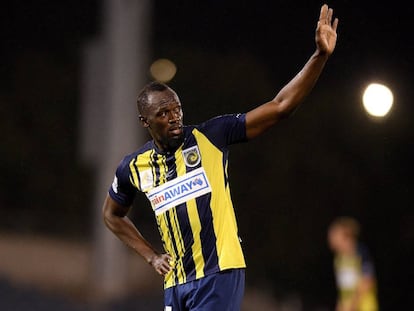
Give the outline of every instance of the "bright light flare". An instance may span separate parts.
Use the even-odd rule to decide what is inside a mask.
[[[166,83],[172,80],[174,77],[176,73],[177,69],[175,64],[171,61],[168,59],[162,58],[153,62],[151,66],[150,67],[150,72],[151,74],[154,79],[160,82]]]
[[[371,115],[375,117],[382,117],[386,116],[389,112],[393,104],[393,94],[391,90],[386,86],[381,84],[375,83],[371,83],[365,90],[363,96],[363,105],[366,111]]]

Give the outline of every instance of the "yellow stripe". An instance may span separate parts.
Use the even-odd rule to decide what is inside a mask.
[[[171,223],[173,227],[172,229],[176,243],[177,253],[178,251],[177,257],[179,258],[183,258],[185,250],[180,228],[179,223],[177,217],[176,208],[174,208],[169,211],[170,215]],[[186,276],[182,260],[179,260],[176,264],[178,283],[181,284],[185,282],[186,280]]]
[[[137,157],[135,161],[131,161],[130,166],[133,181],[138,185],[138,180],[139,172],[142,172],[151,169],[153,182],[152,186],[155,186],[156,178],[156,168],[153,162],[155,151],[153,150],[148,150]],[[172,237],[167,223],[166,214],[164,214],[156,217],[157,222],[161,238],[164,243],[164,247],[165,251],[175,258],[179,255],[175,253],[172,243]],[[166,165],[165,157],[159,156],[158,157],[156,162],[159,168],[160,180],[159,179],[160,184],[165,183],[166,179],[167,166]],[[173,268],[170,273],[165,276],[165,287],[170,287],[175,285],[175,271]],[[138,170],[137,172],[135,168],[134,163]]]
[[[188,215],[192,230],[194,242],[192,248],[193,259],[195,263],[196,275],[196,279],[200,278],[204,276],[204,268],[205,264],[202,252],[200,235],[201,229],[201,224],[196,204],[195,199],[188,202],[187,203]]]
[[[164,156],[159,155],[157,156],[157,160],[156,162],[159,168],[159,185],[160,185],[164,184],[167,180],[166,179],[168,168],[166,162],[166,157]],[[154,169],[155,171],[155,168]]]
[[[168,245],[166,245],[168,251],[175,259],[183,257],[185,251],[184,244],[177,216],[176,208],[174,208],[162,215],[163,225],[160,227],[162,232],[161,232],[164,241],[168,241]],[[179,284],[186,282],[186,278],[185,271],[183,265],[182,260],[178,260],[180,261],[174,262],[174,268],[171,273],[172,274],[166,276],[166,281],[165,286],[167,287],[174,286],[176,277]],[[166,157],[162,156],[156,161],[159,167],[160,175],[160,185],[167,181],[167,177],[168,169],[166,161]],[[170,230],[168,229],[167,220],[167,214],[169,218],[171,226]],[[176,253],[172,242],[174,238],[175,243]]]
[[[177,221],[173,218],[176,218],[175,212],[175,208],[174,208],[164,214],[162,218],[164,224],[161,228],[163,233],[163,240],[168,242],[167,248],[170,255],[174,258],[180,258],[181,256],[182,250],[180,246],[180,241],[177,235],[177,231],[180,231],[177,227]],[[175,286],[175,279],[177,278],[179,283],[182,283],[183,279],[184,272],[181,262],[173,262],[174,267],[170,273],[171,274],[166,276],[166,286]],[[159,168],[159,184],[161,185],[167,181],[167,175],[168,169],[165,156],[160,156],[157,160],[157,164]],[[170,230],[167,224],[167,217],[169,215],[171,226]],[[177,254],[172,243],[173,237],[176,242]],[[154,172],[155,174],[155,167]]]
[[[197,279],[204,276],[204,268],[205,264],[204,259],[202,253],[202,248],[200,236],[201,228],[201,224],[199,216],[195,199],[186,202],[187,207],[187,211],[192,232],[194,242],[192,246],[192,256],[195,264],[196,276]],[[175,155],[176,159],[176,163],[182,164],[177,167],[177,172],[179,176],[184,175],[186,171],[185,163],[182,155],[182,151],[180,148]]]
[[[139,177],[139,172],[145,171],[151,168],[150,164],[151,162],[150,160],[151,150],[148,151],[139,155],[133,160],[129,163],[130,170],[132,174],[132,180],[135,186],[141,191],[142,191],[141,184],[140,186],[138,175]]]
[[[132,176],[132,181],[135,186],[140,190],[141,190],[140,183],[139,185],[138,171],[140,166],[137,165],[139,160],[137,159],[141,156],[139,154],[136,158],[131,161],[129,165]]]
[[[132,176],[132,178],[130,178],[130,180],[134,186],[140,189],[139,186],[138,173],[136,169],[135,168],[134,164],[136,160],[137,159],[133,159],[130,163],[129,165]]]
[[[174,235],[179,253],[181,259],[183,258],[185,251],[185,247],[183,238],[181,232],[180,226],[178,220],[176,208],[173,208],[173,220],[175,225],[174,230]],[[177,176],[181,176],[186,173],[184,165],[179,165],[183,163],[182,158],[182,151],[181,146],[175,153],[176,162],[175,160],[177,166],[176,169]],[[178,276],[178,281],[180,284],[186,281],[186,276],[182,259],[178,264],[180,269]]]
[[[166,217],[166,213],[163,214],[156,217],[159,223],[160,233],[165,244],[164,247],[165,247],[165,251],[171,255],[174,259],[177,255],[174,251],[174,248],[172,244],[172,240],[170,236],[169,235],[170,231],[169,233]],[[173,268],[165,277],[165,288],[170,287],[175,285],[175,267],[173,267]]]
[[[221,270],[231,268],[245,268],[245,263],[243,254],[238,236],[238,230],[233,207],[231,200],[229,188],[224,186],[225,182],[224,176],[225,170],[222,165],[218,165],[218,163],[223,163],[223,153],[216,147],[198,130],[194,129],[193,133],[196,138],[202,157],[202,166],[204,167],[212,188],[210,207],[212,211],[214,232],[217,238],[216,242],[216,246],[219,259],[219,267]]]

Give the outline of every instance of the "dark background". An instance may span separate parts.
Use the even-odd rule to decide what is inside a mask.
[[[413,188],[413,142],[412,112],[413,13],[403,1],[381,2],[330,1],[339,22],[337,47],[315,89],[295,115],[252,142],[232,147],[229,168],[233,197],[248,264],[247,281],[249,285],[270,290],[277,297],[298,293],[306,306],[333,305],[335,298],[331,255],[326,244],[326,228],[334,217],[341,215],[355,216],[361,223],[363,240],[371,250],[377,269],[380,302],[383,310],[402,310],[410,306],[411,285],[414,275],[412,267],[414,246],[414,213],[410,199]],[[2,140],[0,147],[0,229],[26,233],[42,233],[71,238],[91,238],[91,191],[95,172],[80,160],[78,143],[81,102],[82,49],[85,43],[101,31],[101,1],[10,1],[2,5],[0,23],[1,42],[0,129]],[[314,50],[314,31],[322,2],[316,1],[154,1],[151,43],[151,61],[163,56],[173,60],[179,69],[171,84],[183,102],[186,123],[198,123],[217,114],[246,111],[272,98],[283,85],[298,72]],[[395,103],[390,115],[381,121],[366,116],[361,103],[362,92],[369,82],[384,82],[394,91]],[[144,214],[136,223],[152,222],[150,212]]]

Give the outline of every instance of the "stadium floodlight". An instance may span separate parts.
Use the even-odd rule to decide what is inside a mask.
[[[382,84],[375,83],[371,83],[365,90],[363,96],[363,105],[368,114],[372,116],[380,118],[386,116],[389,112],[393,104],[393,94],[391,90],[386,86]]]

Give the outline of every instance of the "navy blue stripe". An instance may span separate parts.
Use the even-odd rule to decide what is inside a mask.
[[[223,159],[222,157],[223,165],[223,170],[224,178],[225,188],[227,188],[228,184],[228,176],[226,171],[226,167],[228,158],[228,150],[223,150]]]
[[[159,186],[160,184],[160,168],[157,162],[158,158],[157,154],[154,152],[152,156],[151,162],[154,167],[155,171],[155,187]]]
[[[180,205],[176,209],[177,217],[181,231],[181,235],[183,240],[184,246],[185,251],[183,259],[183,265],[187,280],[195,279],[196,274],[195,267],[195,262],[193,256],[192,250],[192,246],[194,243],[194,238],[189,219],[187,207],[185,203]]]
[[[172,227],[170,213],[172,211],[168,211],[166,212],[165,213],[165,217],[168,228],[168,229],[170,233],[169,235],[173,246],[174,252],[177,256],[179,254],[177,246],[177,243],[173,234],[171,233],[173,232]],[[174,275],[175,283],[178,283],[178,274],[176,270],[175,272],[175,277]],[[176,269],[178,268],[177,266]]]
[[[183,243],[184,255],[182,259],[182,263],[184,271],[185,276],[187,280],[195,278],[195,263],[193,257],[192,250],[192,246],[194,242],[193,236],[189,219],[186,204],[184,203],[176,207],[176,212],[177,218],[173,220],[178,222],[175,227],[180,229],[180,235],[183,239],[182,243]],[[175,156],[168,157],[166,162],[168,170],[167,173],[167,179],[171,180],[177,177],[176,162]],[[175,241],[175,243],[179,243],[179,241]]]
[[[205,264],[204,271],[205,273],[218,270],[218,255],[216,245],[216,238],[214,229],[212,212],[210,206],[211,197],[211,193],[196,198],[198,213],[200,218],[201,226],[200,238],[202,247],[202,252]]]
[[[137,176],[138,181],[138,185],[137,185],[141,190],[141,180],[139,172],[140,172],[136,163],[137,163],[138,159],[138,155],[134,160],[133,162],[133,166]]]
[[[201,227],[200,240],[204,262],[205,264],[204,269],[204,273],[214,271],[218,271],[218,255],[216,247],[216,238],[214,230],[212,212],[210,206],[211,198],[211,194],[207,194],[200,197],[196,198],[196,204],[199,216]],[[184,149],[192,147],[198,143],[194,135],[190,135],[186,141],[186,145]],[[203,159],[201,158],[200,164],[195,167],[186,167],[186,172],[188,173],[195,169],[201,167]],[[223,162],[227,160],[227,154],[224,154]],[[227,181],[227,178],[224,179]]]

